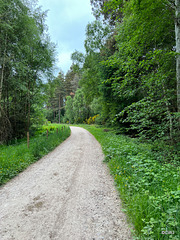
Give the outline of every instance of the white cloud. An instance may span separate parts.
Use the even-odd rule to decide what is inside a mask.
[[[71,66],[71,62],[70,58],[72,53],[76,50],[84,52],[85,28],[88,23],[94,20],[93,15],[92,17],[91,11],[90,0],[39,0],[39,5],[42,5],[42,10],[49,10],[47,20],[47,24],[49,28],[49,33],[53,42],[54,42],[58,45],[57,49],[58,53],[58,61],[57,66],[62,69],[62,71],[66,73]]]
[[[68,70],[72,63],[71,60],[71,56],[72,52],[71,51],[67,52],[69,51],[67,51],[59,53],[57,59],[58,57],[57,67],[58,67],[66,74],[67,70]],[[65,69],[66,71],[64,71]]]
[[[63,12],[65,17],[68,20],[66,21],[71,21],[76,20],[76,22],[79,18],[79,20],[85,17],[87,17],[88,14],[89,16],[90,10],[90,5],[89,0],[65,0],[65,8]]]

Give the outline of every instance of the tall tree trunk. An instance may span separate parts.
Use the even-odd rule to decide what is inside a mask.
[[[4,73],[6,58],[6,53],[7,39],[7,33],[6,35],[5,42],[5,46],[3,56],[3,60],[1,68],[1,74],[0,78],[1,76],[0,83],[0,118],[2,115],[2,109],[1,105],[2,93],[3,85],[4,77]]]
[[[176,57],[176,68],[177,84],[177,108],[179,113],[180,111],[180,0],[175,0],[176,12],[175,30],[176,44],[176,51],[178,54]]]
[[[61,102],[60,95],[59,93],[59,125],[60,123],[60,117],[61,109],[60,111],[61,105],[60,100]]]
[[[173,143],[173,122],[171,112],[169,107],[170,105],[167,99],[167,96],[165,86],[163,82],[162,81],[162,85],[165,102],[166,108],[166,113],[168,117],[169,123],[169,136],[172,143]]]
[[[28,86],[27,101],[27,132],[29,132],[30,124],[30,110],[31,106],[30,101],[30,82],[28,82]]]
[[[4,77],[4,73],[5,63],[2,64],[1,75],[0,88],[0,104],[1,106],[2,93],[3,83]],[[0,113],[1,114],[1,110]],[[0,116],[1,116],[2,115],[0,115]]]

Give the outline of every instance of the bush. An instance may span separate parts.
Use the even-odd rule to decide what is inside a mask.
[[[96,120],[99,116],[99,114],[98,114],[94,116],[89,118],[90,119],[86,119],[86,123],[90,125],[90,124],[94,124]]]

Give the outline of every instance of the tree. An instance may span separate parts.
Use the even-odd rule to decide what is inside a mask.
[[[0,120],[0,132],[9,131],[10,127],[13,135],[7,134],[7,136],[0,134],[3,138],[0,140],[6,140],[11,137],[20,137],[24,136],[26,131],[28,131],[31,125],[30,121],[32,113],[35,112],[33,108],[35,101],[39,100],[42,84],[42,73],[49,75],[52,70],[54,59],[54,46],[46,34],[46,27],[44,23],[46,14],[41,12],[40,9],[30,9],[28,5],[19,0],[13,0],[1,1],[0,4],[0,14],[1,18],[0,25],[0,43],[2,47],[0,50]]]
[[[0,1],[0,14],[1,18],[0,25],[0,46],[1,44],[0,53],[0,94],[0,141],[6,140],[11,137],[12,129],[13,129],[12,124],[10,120],[10,108],[11,100],[10,93],[12,86],[13,81],[8,81],[14,77],[15,73],[15,66],[17,59],[19,43],[20,36],[22,37],[20,31],[16,32],[15,30],[19,30],[19,28],[23,18],[26,18],[28,10],[27,7],[22,4],[21,1],[16,0],[12,1]],[[2,106],[2,101],[4,103]],[[18,82],[17,85],[19,87]]]
[[[64,105],[66,96],[65,83],[65,79],[64,74],[63,72],[59,72],[58,76],[50,81],[46,84],[47,88],[46,90],[46,94],[48,98],[48,100],[46,104],[48,111],[47,117],[49,121],[58,122],[62,122],[62,118],[64,114]]]
[[[85,58],[84,54],[76,50],[76,51],[72,53],[71,58],[72,62],[73,60],[73,65],[78,66],[78,69],[82,68],[84,63]]]
[[[73,106],[73,100],[71,96],[67,96],[66,98],[65,113],[65,119],[69,121],[71,123],[75,122],[74,121]]]
[[[176,45],[176,50],[177,54],[176,59],[176,68],[177,84],[177,108],[179,113],[180,111],[180,0],[175,0],[175,16],[176,14],[175,29]]]
[[[65,76],[65,86],[66,96],[69,96],[70,94],[73,95],[75,94],[75,92],[77,89],[79,85],[79,76],[80,78],[78,71],[75,70],[78,70],[74,68],[74,65],[72,65]]]
[[[92,23],[89,23],[86,28],[86,39],[84,44],[86,51],[88,54],[92,52],[100,52],[100,51],[104,46],[106,42],[106,41],[111,35],[111,30],[109,26],[107,25],[102,24],[101,22],[96,20]]]
[[[129,0],[90,0],[92,7],[93,13],[97,20],[98,19],[102,16],[103,16],[104,20],[108,22],[111,26],[115,26],[116,23],[122,19],[123,15],[122,13],[123,13],[122,9],[125,2]]]
[[[133,0],[123,1],[109,0],[111,1],[91,0],[95,16],[100,19],[100,15],[104,17],[110,25],[114,25],[109,37],[102,42],[97,39],[103,39],[100,32],[96,32],[96,26],[92,24],[88,26],[87,37],[85,44],[87,51],[92,55],[100,52],[98,65],[96,61],[96,70],[94,73],[93,60],[89,53],[85,61],[84,70],[80,84],[86,98],[91,95],[90,102],[93,100],[93,96],[87,90],[93,88],[90,86],[98,86],[98,93],[101,97],[102,108],[101,113],[106,121],[110,121],[118,124],[119,119],[132,132],[136,131],[136,133],[145,135],[149,137],[154,136],[159,136],[161,137],[169,135],[172,140],[176,129],[175,114],[177,105],[175,99],[176,95],[174,95],[176,83],[175,78],[175,40],[172,35],[174,31],[174,18],[172,10],[173,1],[161,0],[154,1],[150,0],[138,1]],[[157,134],[152,131],[158,130],[162,132]],[[108,45],[108,41],[110,38],[114,41],[109,41],[112,45]],[[157,110],[153,115],[153,106]],[[88,57],[89,59],[88,65],[86,65]],[[98,81],[94,80],[96,75]],[[110,21],[114,19],[114,24]],[[133,111],[134,115],[130,115]]]
[[[82,123],[87,117],[88,110],[87,109],[84,99],[83,93],[81,89],[78,89],[76,92],[75,96],[73,100],[73,111],[74,119],[75,123]]]

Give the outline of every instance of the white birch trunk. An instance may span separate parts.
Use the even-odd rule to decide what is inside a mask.
[[[2,115],[2,110],[1,105],[2,93],[3,85],[4,77],[4,73],[6,58],[6,48],[7,40],[7,36],[6,34],[5,44],[3,60],[0,71],[1,75],[0,76],[0,118]]]
[[[176,51],[178,54],[176,58],[176,69],[177,85],[177,108],[179,113],[180,111],[180,0],[175,0],[176,12],[175,30],[176,44]]]

